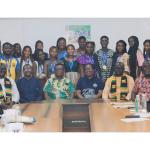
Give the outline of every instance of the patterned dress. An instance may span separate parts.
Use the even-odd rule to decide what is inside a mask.
[[[137,78],[135,82],[135,84],[133,90],[134,92],[141,96],[143,95],[141,94],[146,94],[147,97],[150,101],[150,79],[147,79],[143,77],[144,78]]]

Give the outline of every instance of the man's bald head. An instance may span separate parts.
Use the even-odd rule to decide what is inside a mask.
[[[124,64],[121,62],[117,62],[115,66],[114,73],[115,71],[115,76],[122,76],[124,71]]]

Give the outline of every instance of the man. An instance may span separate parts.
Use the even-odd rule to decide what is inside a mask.
[[[91,99],[91,100],[100,98],[102,94],[103,84],[101,80],[96,78],[95,76],[94,78],[94,71],[93,66],[92,64],[89,64],[85,65],[85,70],[84,68],[85,76],[80,78],[77,84],[77,95],[79,99]]]
[[[21,45],[19,43],[15,43],[13,46],[13,57],[17,59],[18,59],[19,63],[21,59],[21,50],[22,52]]]
[[[9,77],[6,76],[6,70],[7,72],[6,65],[6,64],[0,62],[0,107],[5,108],[10,108],[13,104],[18,102],[19,100],[19,94],[15,81]]]
[[[28,103],[34,101],[39,101],[43,100],[43,94],[41,81],[33,76],[33,72],[32,67],[30,64],[25,64],[27,65],[24,65],[23,69],[24,77],[22,78],[17,81],[17,85],[20,95],[20,102],[23,103]]]
[[[78,47],[76,54],[77,52],[77,56],[81,55],[85,53],[86,41],[86,37],[84,36],[80,36],[78,39],[79,49]]]
[[[45,96],[45,97],[48,101],[49,99],[53,100],[58,98],[63,99],[68,99],[72,98],[74,91],[75,90],[72,82],[68,79],[64,77],[65,69],[64,70],[64,65],[60,63],[59,63],[55,65],[55,74],[50,76],[52,77],[51,78],[47,80],[47,81],[44,88]]]
[[[110,100],[113,101],[127,100],[131,100],[131,95],[134,84],[134,82],[133,78],[126,74],[123,74],[124,70],[124,64],[121,62],[117,62],[114,69],[115,69],[114,71],[114,75],[107,79],[106,84],[105,82],[105,87],[103,91],[102,98],[106,101]]]
[[[13,78],[11,79],[16,80],[18,78],[20,69],[19,61],[15,58],[12,56],[12,52],[13,46],[9,43],[7,42],[3,44],[3,54],[0,58],[0,62],[5,63],[6,65],[7,72],[6,74],[7,76]]]
[[[101,77],[103,82],[105,82],[107,78],[111,76],[110,72],[111,73],[112,62],[112,58],[114,54],[114,51],[110,49],[108,49],[109,39],[107,36],[103,36],[100,38],[100,42],[102,49],[98,50],[94,55],[94,57],[97,73],[96,72],[97,76],[97,77]]]
[[[138,95],[146,94],[146,96],[148,99],[149,101],[150,99],[150,60],[148,60],[144,62],[142,68],[143,76],[139,78],[136,79],[134,87],[132,93],[132,100],[135,100],[137,94]]]

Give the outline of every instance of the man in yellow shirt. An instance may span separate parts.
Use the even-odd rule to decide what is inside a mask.
[[[124,74],[123,75],[124,69],[124,64],[120,62],[116,63],[114,71],[114,75],[107,79],[103,92],[102,97],[105,101],[112,100],[110,101],[130,100],[131,98],[131,93],[134,85],[134,81],[132,77],[128,75]]]
[[[7,76],[13,78],[11,79],[16,80],[18,78],[19,74],[20,66],[19,62],[16,58],[12,57],[12,48],[13,48],[11,44],[7,42],[3,44],[3,53],[0,57],[0,62],[5,64],[6,66],[7,71],[6,74]]]

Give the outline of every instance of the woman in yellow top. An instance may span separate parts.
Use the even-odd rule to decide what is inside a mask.
[[[130,73],[129,64],[129,55],[127,53],[126,49],[126,45],[127,45],[125,41],[121,40],[119,40],[118,42],[117,40],[116,47],[116,51],[113,56],[113,60],[111,74],[115,73],[114,72],[114,68],[116,63],[118,62],[122,62],[124,65],[124,73],[129,74]]]

